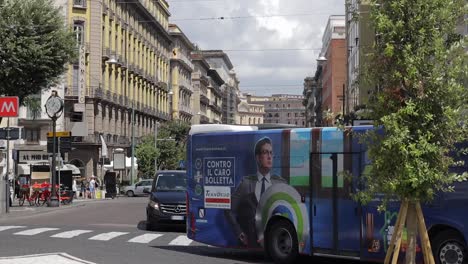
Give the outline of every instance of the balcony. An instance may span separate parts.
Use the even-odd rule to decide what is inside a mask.
[[[102,12],[103,14],[108,15],[109,9],[108,5],[103,2],[102,5]]]
[[[92,88],[88,89],[86,95],[91,98],[102,98],[103,96],[103,92],[105,92],[101,89],[103,88],[98,87],[96,88]]]
[[[102,59],[105,60],[109,59],[111,54],[110,53],[110,48],[106,47],[103,47],[102,50]]]
[[[190,107],[187,106],[182,104],[179,104],[178,106],[179,112],[185,113],[185,114],[189,115],[193,115],[193,113]]]
[[[128,69],[129,73],[134,73],[135,72],[135,68],[133,64],[129,63],[131,64],[128,64]]]

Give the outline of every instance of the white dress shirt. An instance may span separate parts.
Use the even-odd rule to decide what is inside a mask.
[[[271,182],[271,177],[270,173],[267,173],[265,176],[261,174],[261,173],[257,171],[257,180],[255,188],[255,194],[258,202],[260,200],[261,194],[262,180],[264,176],[266,178],[265,183],[265,191],[272,185]]]

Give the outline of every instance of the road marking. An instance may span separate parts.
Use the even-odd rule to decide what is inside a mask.
[[[57,230],[60,228],[35,228],[33,229],[26,230],[19,232],[13,234],[16,235],[26,235],[30,236],[39,234],[44,232]]]
[[[129,240],[128,241],[128,242],[137,243],[147,243],[162,236],[162,234],[144,234],[133,238]]]
[[[11,229],[21,228],[25,228],[25,226],[0,226],[0,231],[3,231]]]
[[[120,236],[127,234],[129,233],[127,232],[107,232],[109,233],[104,233],[94,236],[88,239],[91,240],[107,241],[114,238]]]
[[[90,262],[70,255],[66,253],[47,253],[43,254],[38,254],[18,256],[0,257],[0,264],[28,263],[41,264],[59,263],[64,264],[95,264],[94,262]]]
[[[169,245],[186,246],[190,245],[192,242],[192,240],[188,238],[188,237],[184,235],[180,235],[175,239],[170,242]]]
[[[59,238],[72,238],[76,236],[78,236],[82,234],[93,232],[94,231],[88,230],[71,230],[73,231],[68,231],[59,233],[52,236],[50,237]]]

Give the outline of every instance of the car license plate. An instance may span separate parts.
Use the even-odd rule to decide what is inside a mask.
[[[184,216],[171,216],[171,220],[184,220]]]

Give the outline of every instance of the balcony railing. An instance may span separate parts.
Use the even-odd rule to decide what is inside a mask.
[[[103,47],[102,52],[102,58],[105,59],[109,59],[110,57],[110,48],[106,47]]]

